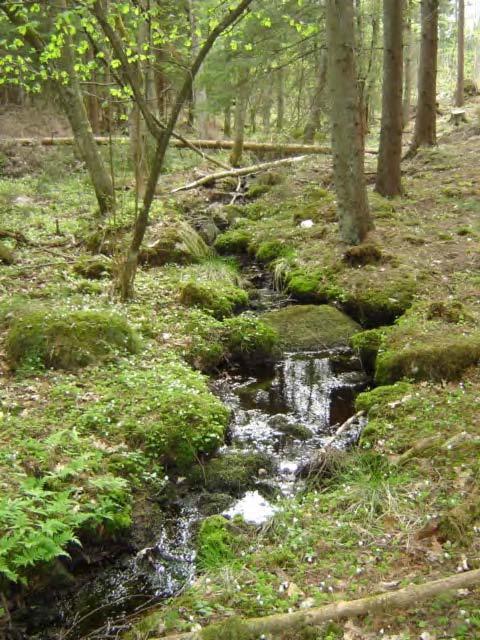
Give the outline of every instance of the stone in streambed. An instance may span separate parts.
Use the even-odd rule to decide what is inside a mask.
[[[266,313],[262,316],[262,320],[277,331],[280,337],[280,346],[284,349],[290,351],[307,351],[317,349],[328,348],[339,345],[347,345],[351,337],[362,329],[357,323],[334,307],[329,305],[296,305]]]

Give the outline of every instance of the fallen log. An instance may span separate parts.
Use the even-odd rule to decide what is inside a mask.
[[[384,612],[391,615],[391,608],[406,608],[418,605],[422,602],[435,596],[451,590],[476,586],[480,584],[480,568],[418,585],[414,584],[401,589],[351,601],[343,601],[334,603],[318,608],[297,611],[292,613],[271,615],[265,617],[240,620],[236,619],[207,627],[199,631],[166,636],[160,640],[197,640],[214,637],[213,632],[217,631],[216,637],[226,640],[238,636],[233,633],[241,628],[246,637],[260,637],[264,634],[278,634],[283,633],[287,630],[297,630],[306,626],[317,626],[332,621],[356,617],[376,612]]]
[[[263,163],[226,171],[209,174],[195,181],[172,190],[171,193],[176,193],[188,190],[229,177],[239,177],[265,170],[274,167],[301,161],[307,157],[305,156],[297,156],[295,157],[289,158]]]
[[[323,154],[328,155],[332,153],[330,147],[318,145],[284,144],[278,143],[269,143],[249,141],[245,141],[244,145],[244,149],[249,151],[264,152],[274,152],[289,155],[310,155]],[[189,148],[221,150],[232,150],[234,142],[230,140],[188,140],[183,138],[171,140],[171,146],[178,148]],[[0,139],[0,143],[11,143],[26,146],[32,146],[39,145],[43,146],[72,145],[74,141],[73,137],[53,137],[31,138],[4,138]],[[95,136],[97,144],[104,145],[110,142],[109,136]],[[111,138],[112,142],[121,143],[128,143],[128,137],[122,136],[115,136]],[[368,149],[364,152],[368,154],[378,154],[378,150]]]

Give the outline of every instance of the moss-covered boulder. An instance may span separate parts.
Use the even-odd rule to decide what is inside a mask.
[[[218,236],[214,244],[214,248],[222,255],[235,254],[248,254],[249,246],[252,240],[251,234],[246,229],[232,229]]]
[[[435,381],[459,379],[465,370],[471,366],[477,365],[480,360],[480,331],[469,335],[449,334],[437,330],[429,333],[420,333],[402,342],[393,334],[393,340],[386,342],[384,349],[378,354],[376,363],[375,378],[376,383],[380,385],[387,385],[403,378],[407,378],[415,380],[430,380]]]
[[[12,368],[17,369],[23,367],[48,367],[71,370],[101,361],[119,354],[136,353],[139,349],[139,340],[137,334],[123,317],[110,312],[89,310],[79,311],[37,309],[37,310],[17,315],[11,324],[6,340],[7,355]]]
[[[279,353],[279,335],[274,327],[254,316],[244,315],[225,320],[222,327],[223,341],[226,351],[225,357],[229,361],[238,362],[247,366],[254,366],[274,361]]]
[[[186,306],[197,307],[211,313],[215,318],[220,319],[229,316],[243,308],[248,304],[248,293],[244,290],[231,284],[224,282],[204,282],[191,280],[182,284],[180,290],[180,301]]]
[[[256,249],[255,256],[259,262],[268,263],[282,257],[287,257],[293,255],[293,249],[289,246],[282,242],[273,240],[275,241],[265,241],[259,244],[258,248]]]
[[[301,269],[294,269],[287,275],[286,282],[286,291],[296,300],[303,303],[326,303],[328,299],[321,287],[321,278],[319,274],[313,271],[308,271]]]
[[[139,262],[151,266],[162,266],[168,263],[183,264],[189,264],[201,261],[210,255],[211,250],[197,231],[185,221],[170,221],[156,226],[149,230],[145,246],[142,250],[139,257]]]
[[[354,321],[334,307],[327,305],[297,305],[269,312],[262,316],[263,321],[278,332],[280,346],[287,350],[310,350],[344,344],[348,344],[351,337],[356,333],[361,331],[361,327]]]
[[[271,457],[259,452],[232,451],[220,457],[212,459],[205,465],[201,467],[195,467],[190,471],[188,479],[192,486],[205,489],[210,492],[219,492],[239,496],[249,489],[255,487],[260,469],[270,472],[274,469]]]
[[[398,278],[387,279],[376,283],[360,283],[355,288],[349,287],[342,295],[342,307],[348,315],[354,318],[365,328],[369,329],[391,324],[408,310],[413,303],[417,287],[415,280],[411,276],[399,274]]]
[[[112,274],[112,261],[107,256],[101,255],[92,256],[86,255],[80,257],[73,266],[73,270],[76,274],[85,278],[94,280],[109,276]]]

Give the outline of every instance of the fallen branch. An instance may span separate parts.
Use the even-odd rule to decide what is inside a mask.
[[[264,152],[273,152],[285,155],[315,155],[320,154],[331,155],[331,147],[316,145],[285,144],[277,143],[262,143],[251,141],[245,141],[244,145],[244,149],[249,151]],[[223,150],[232,150],[234,142],[230,140],[189,140],[177,133],[174,133],[175,138],[170,143],[172,147],[181,148],[189,148],[197,152],[202,149]],[[31,138],[4,138],[0,139],[0,143],[10,143],[25,146],[32,146],[39,145],[43,146],[72,145],[75,140],[71,137],[55,137]],[[109,144],[110,140],[109,136],[95,136],[97,144],[104,145]],[[128,137],[122,136],[115,136],[110,139],[118,143],[128,143]],[[366,149],[364,153],[377,155],[379,151],[372,149]]]
[[[295,156],[297,157],[288,158],[249,166],[238,169],[233,169],[226,171],[210,174],[184,186],[175,189],[170,193],[175,193],[188,190],[229,177],[238,177],[261,171],[273,167],[301,161],[305,159],[305,156]]]
[[[343,601],[334,603],[318,608],[285,614],[272,615],[261,618],[238,620],[230,623],[236,630],[240,626],[245,636],[259,637],[263,634],[276,634],[283,633],[287,630],[297,630],[306,626],[317,626],[331,621],[352,618],[376,612],[386,612],[390,614],[392,608],[405,608],[415,606],[424,601],[447,591],[480,585],[480,569],[477,569],[418,585],[414,584],[401,589],[351,601]],[[225,623],[208,627],[208,637],[213,637],[213,631],[218,630],[217,637],[229,640],[229,621]],[[201,640],[205,630],[164,637],[162,640]]]

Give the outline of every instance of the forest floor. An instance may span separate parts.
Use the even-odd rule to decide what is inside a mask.
[[[305,493],[285,503],[273,522],[259,530],[215,521],[199,542],[203,571],[191,588],[138,621],[129,638],[149,639],[236,616],[259,616],[359,597],[480,567],[480,372],[480,184],[480,137],[479,104],[468,106],[469,123],[455,129],[444,118],[439,146],[421,152],[404,166],[404,196],[391,201],[370,193],[375,229],[362,251],[349,253],[338,240],[329,161],[310,158],[302,165],[250,183],[247,204],[232,205],[220,186],[172,197],[170,189],[188,181],[197,160],[174,155],[153,212],[152,238],[166,216],[173,226],[183,216],[199,229],[213,222],[224,230],[214,243],[220,254],[256,257],[296,301],[337,304],[369,330],[354,343],[371,365],[378,386],[357,399],[357,408],[367,411],[369,422],[358,448],[331,461],[330,475],[311,480]],[[217,258],[198,258],[199,264],[144,268],[138,273],[136,299],[128,306],[114,301],[109,277],[91,280],[79,266],[84,261],[94,201],[81,164],[62,149],[21,151],[8,145],[0,159],[5,176],[0,179],[1,228],[18,234],[4,240],[14,257],[0,270],[1,380],[0,486],[15,508],[0,502],[0,531],[11,525],[18,533],[18,541],[0,548],[0,569],[23,575],[25,567],[53,556],[29,556],[21,542],[28,535],[35,545],[38,527],[21,515],[41,505],[42,527],[57,523],[60,547],[87,523],[96,533],[120,529],[130,522],[133,497],[162,488],[165,458],[152,455],[151,402],[174,407],[193,395],[199,399],[185,422],[207,412],[210,424],[200,424],[203,451],[219,440],[226,419],[200,374],[223,357],[224,335],[230,321],[185,305],[179,292],[186,281],[227,279],[227,286],[243,286]],[[8,346],[13,325],[33,311],[48,315],[61,309],[63,313],[87,309],[122,315],[141,337],[142,351],[113,361],[95,363],[73,372],[41,368],[36,360],[25,361],[14,376]],[[320,630],[304,629],[297,638],[427,640],[480,638],[480,592],[463,590],[406,611],[388,611]],[[112,238],[132,218],[132,191],[118,190],[120,213],[105,235]],[[120,187],[130,186],[130,171],[119,150],[116,160]],[[63,515],[78,501],[84,520]]]

